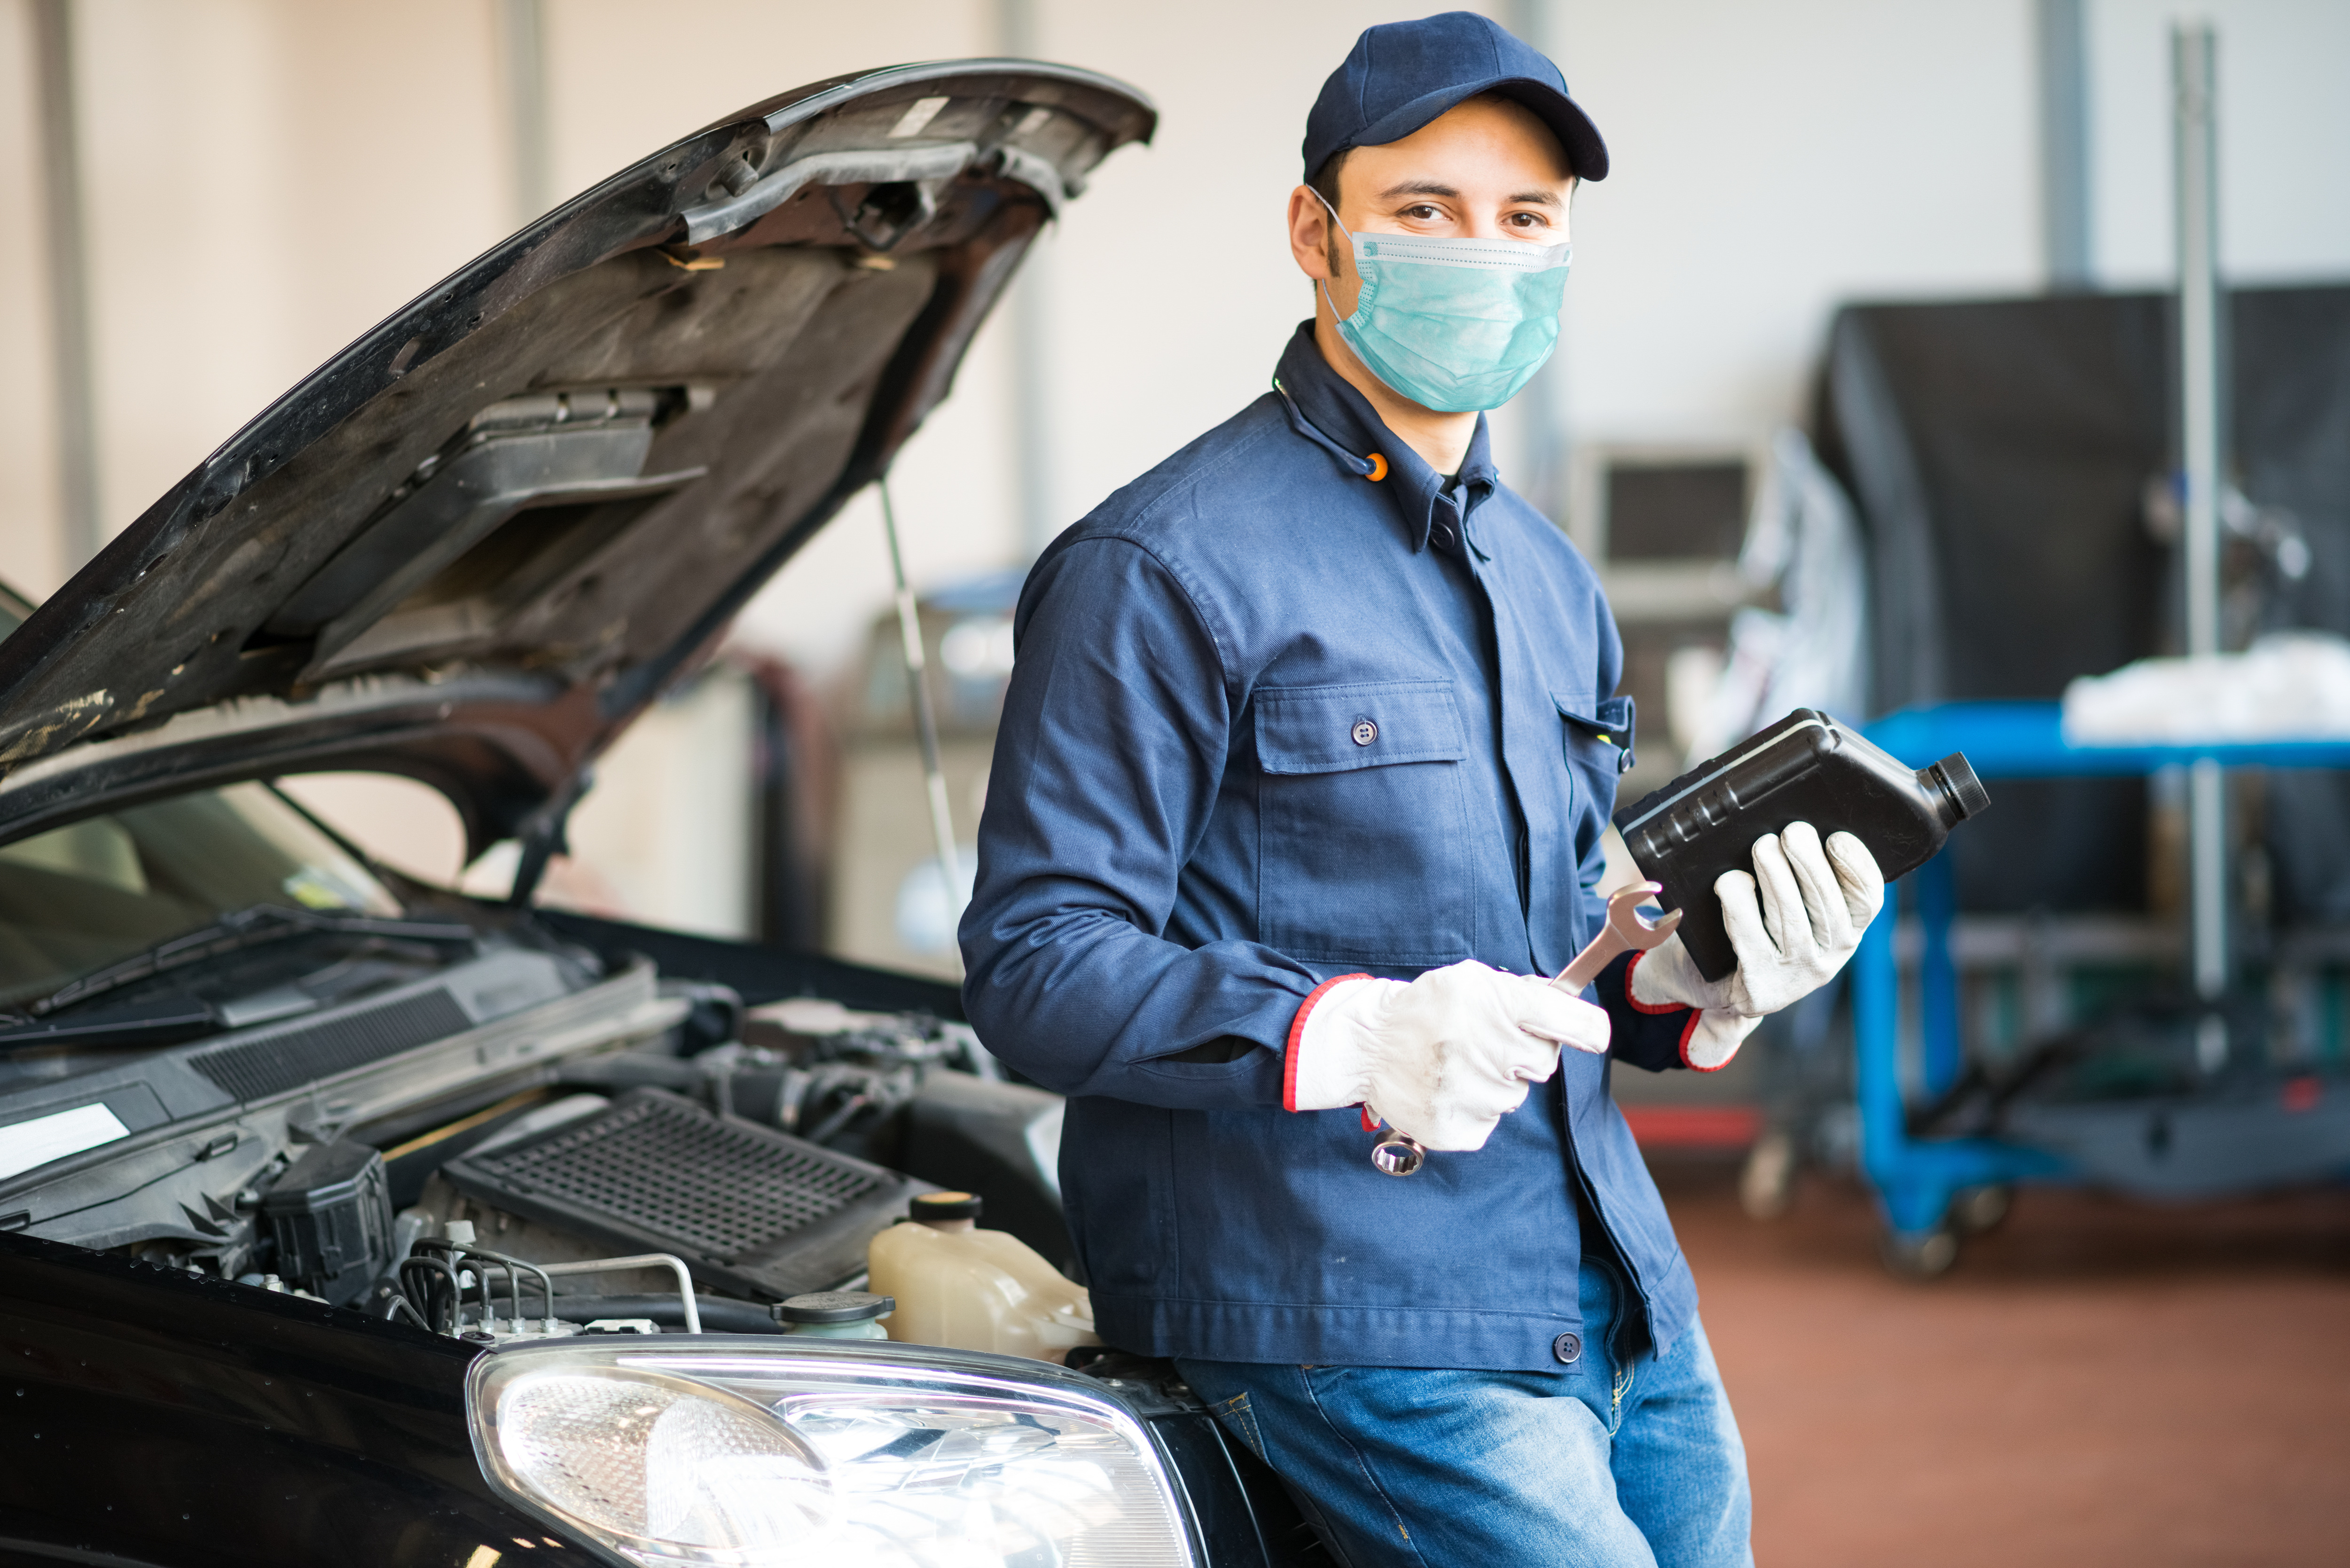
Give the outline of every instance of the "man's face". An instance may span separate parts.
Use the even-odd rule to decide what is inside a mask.
[[[1480,99],[1462,103],[1407,138],[1388,144],[1354,148],[1346,157],[1339,178],[1339,216],[1350,232],[1464,238],[1512,238],[1549,246],[1568,239],[1568,207],[1575,180],[1555,135],[1534,113],[1514,102]],[[1353,314],[1358,285],[1345,243],[1311,192],[1301,186],[1290,202],[1293,253],[1307,276],[1326,280],[1338,317]]]

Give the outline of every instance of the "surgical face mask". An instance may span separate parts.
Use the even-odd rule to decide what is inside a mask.
[[[1435,411],[1463,412],[1495,409],[1517,393],[1546,361],[1555,348],[1571,247],[1506,239],[1436,238],[1381,234],[1356,234],[1338,224],[1349,240],[1360,286],[1356,311],[1336,322],[1339,335],[1380,380],[1398,393]]]

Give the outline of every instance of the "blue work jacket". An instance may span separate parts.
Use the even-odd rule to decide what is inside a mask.
[[[968,1015],[991,1052],[1069,1100],[1059,1163],[1066,1210],[1103,1337],[1131,1351],[1223,1360],[1561,1371],[1579,1357],[1579,1193],[1635,1275],[1656,1345],[1668,1349],[1695,1313],[1695,1290],[1658,1194],[1607,1086],[1610,1060],[1677,1067],[1689,1012],[1649,1013],[1627,1002],[1620,959],[1596,988],[1614,1026],[1610,1058],[1572,1052],[1478,1152],[1434,1154],[1408,1179],[1378,1173],[1357,1111],[1285,1112],[1283,1056],[1298,1006],[1325,980],[1358,971],[1401,979],[1467,958],[1513,971],[1556,973],[1600,925],[1601,837],[1631,739],[1618,638],[1594,571],[1555,527],[1497,480],[1482,418],[1456,482],[1437,476],[1326,363],[1305,323],[1281,358],[1274,389],[1116,493],[1054,542],[1029,574],[1016,613],[1017,649],[980,829],[977,889],[961,924]]]

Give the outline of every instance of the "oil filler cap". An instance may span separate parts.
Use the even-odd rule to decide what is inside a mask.
[[[918,1194],[910,1200],[910,1218],[918,1222],[965,1220],[975,1220],[981,1217],[983,1206],[981,1198],[972,1193],[962,1191],[937,1191]]]
[[[788,1298],[771,1308],[778,1323],[813,1325],[850,1324],[876,1319],[893,1312],[897,1304],[892,1297],[861,1292],[823,1292],[800,1294]]]

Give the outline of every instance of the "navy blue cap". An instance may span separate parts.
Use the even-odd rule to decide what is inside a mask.
[[[1587,115],[1570,99],[1561,71],[1548,57],[1482,15],[1456,11],[1412,21],[1373,26],[1362,32],[1342,66],[1328,78],[1309,116],[1303,150],[1306,179],[1310,180],[1331,156],[1351,147],[1390,143],[1409,136],[1469,98],[1492,90],[1523,104],[1542,119],[1560,139],[1571,169],[1579,180],[1604,180],[1609,165],[1606,146]]]

